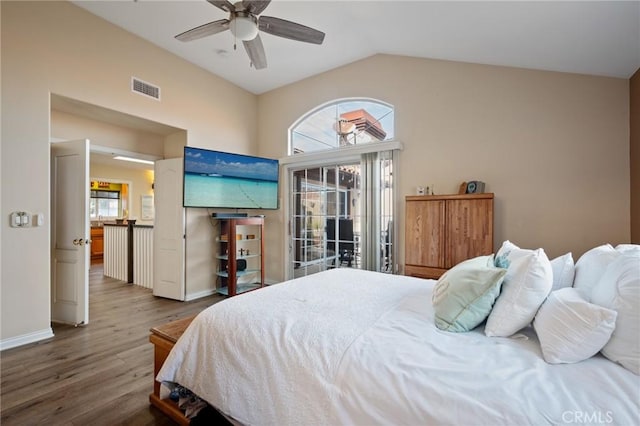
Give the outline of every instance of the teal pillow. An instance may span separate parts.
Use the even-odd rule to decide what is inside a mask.
[[[478,257],[461,262],[442,275],[434,287],[432,298],[435,315],[435,324],[441,330],[453,332],[465,332],[473,329],[485,320],[489,314],[495,301],[499,294],[502,283],[507,270],[494,265],[493,255]]]

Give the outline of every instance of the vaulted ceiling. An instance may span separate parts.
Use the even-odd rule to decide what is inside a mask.
[[[135,1],[73,1],[79,6],[255,94],[259,94],[378,53],[400,55],[614,77],[629,78],[640,66],[640,1],[379,1],[273,0],[259,16],[272,16],[296,22],[322,31],[327,34],[322,45],[309,44],[262,33],[261,38],[266,53],[267,69],[257,70],[250,66],[250,61],[240,41],[234,51],[234,36],[227,31],[189,42],[175,40],[175,35],[208,22],[228,18],[228,13],[204,0],[173,1],[139,0]]]

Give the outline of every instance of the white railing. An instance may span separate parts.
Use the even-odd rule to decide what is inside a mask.
[[[153,227],[146,227],[133,226],[133,283],[149,289],[153,289]]]
[[[104,228],[104,275],[110,277],[123,281],[128,281],[128,261],[127,257],[128,235],[128,226],[119,226],[105,225]]]
[[[104,225],[104,275],[110,277],[135,284],[149,289],[153,288],[153,226],[140,226]],[[129,248],[129,228],[133,234],[132,243],[133,247]],[[133,264],[132,271],[129,271],[129,264]],[[128,259],[132,256],[132,262]]]

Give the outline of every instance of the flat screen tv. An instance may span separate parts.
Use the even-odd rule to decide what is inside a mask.
[[[192,207],[221,208],[238,209],[278,209],[278,192],[279,164],[278,160],[190,147],[184,147],[183,207]]]

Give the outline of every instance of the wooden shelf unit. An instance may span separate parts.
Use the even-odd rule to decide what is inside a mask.
[[[448,269],[460,262],[478,256],[491,254],[493,250],[493,215],[494,193],[489,193],[475,194],[407,196],[405,207],[405,265],[404,274],[425,278],[437,279]]]
[[[218,262],[216,292],[228,296],[233,296],[249,291],[264,287],[265,280],[264,259],[264,217],[248,217],[246,218],[230,218],[218,219],[220,232],[217,238],[218,251],[216,257]],[[238,264],[239,260],[245,262],[245,269],[239,271]],[[247,282],[241,282],[246,278],[251,280]]]

